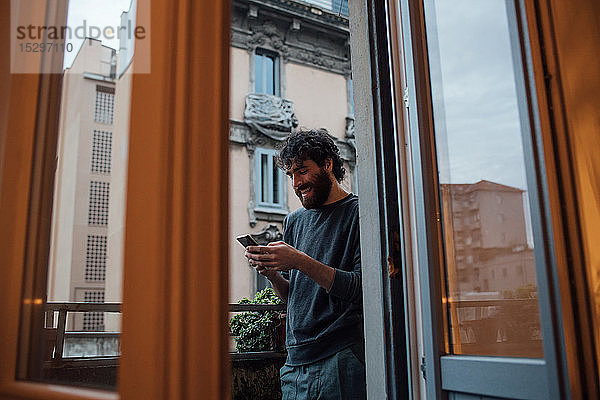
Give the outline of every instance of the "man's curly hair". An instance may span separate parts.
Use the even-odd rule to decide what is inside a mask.
[[[331,159],[332,163],[332,171],[337,181],[341,182],[345,175],[346,170],[343,166],[343,162],[339,154],[339,149],[329,135],[326,129],[311,129],[309,130],[299,130],[291,134],[286,140],[277,157],[277,165],[284,170],[290,170],[295,162],[310,159],[314,161],[318,166],[323,167],[327,159]]]

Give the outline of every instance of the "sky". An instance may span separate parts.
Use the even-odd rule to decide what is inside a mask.
[[[438,99],[436,120],[445,122],[446,137],[438,140],[438,157],[440,161],[440,179],[446,183],[473,183],[482,179],[526,189],[521,133],[508,25],[504,0],[436,0],[435,5],[439,51],[437,56],[435,50],[429,54],[433,69],[436,65],[441,74],[441,79],[432,83],[438,94],[443,93]]]
[[[429,53],[434,101],[434,119],[436,123],[436,144],[440,182],[459,184],[486,180],[519,188],[526,191],[524,197],[524,207],[527,237],[531,247],[533,242],[525,172],[521,125],[517,101],[514,70],[505,0],[435,0],[435,23],[426,22],[437,29],[437,35],[428,36]]]
[[[87,27],[93,25],[104,28],[108,26],[117,28],[120,24],[120,19],[122,12],[127,11],[130,7],[131,0],[69,0],[69,4],[67,25],[74,29],[78,26],[82,26],[84,19]],[[83,41],[74,37],[66,42],[74,44],[71,52],[65,51],[64,66],[66,68],[70,67]],[[103,39],[103,44],[118,50],[120,41],[116,38],[109,41]]]

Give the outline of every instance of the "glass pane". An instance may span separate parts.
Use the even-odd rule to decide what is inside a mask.
[[[265,93],[264,86],[265,88],[264,75],[264,68],[263,61],[265,57],[256,52],[254,59],[255,59],[255,93]]]
[[[437,37],[428,36],[434,102],[435,134],[439,172],[449,319],[450,352],[456,354],[496,355],[522,357],[542,357],[543,353],[535,271],[534,242],[532,234],[522,140],[522,129],[518,109],[507,15],[504,0],[439,0],[434,2],[436,19],[427,21],[437,32]]]
[[[128,161],[129,120],[134,51],[134,38],[141,38],[131,30],[136,30],[137,1],[128,0],[69,1],[67,23],[73,33],[85,32],[86,39],[79,33],[67,38],[64,50],[61,93],[54,93],[60,100],[59,123],[55,153],[57,162],[54,177],[52,209],[50,228],[48,264],[39,266],[35,274],[40,274],[47,284],[39,286],[39,300],[43,310],[32,318],[29,356],[19,358],[19,378],[63,384],[116,389],[120,351],[120,342],[126,182]]]
[[[261,190],[261,197],[260,202],[268,202],[269,200],[268,186],[269,176],[268,159],[268,155],[264,154],[261,154],[261,180],[260,184]]]
[[[276,164],[277,163],[273,162],[272,171],[273,193],[272,192],[273,203],[278,204],[280,203],[279,184],[279,169]]]
[[[272,56],[263,56],[263,65],[265,76],[265,82],[266,84],[265,93],[275,95],[274,88],[274,80],[275,76],[274,71],[274,61]]]

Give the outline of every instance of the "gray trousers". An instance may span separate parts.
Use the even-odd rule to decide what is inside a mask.
[[[364,357],[361,342],[360,347],[356,345],[345,349],[325,359],[307,365],[293,366],[284,365],[280,371],[282,394],[282,400],[311,400],[315,399],[330,400],[366,400],[366,391]]]

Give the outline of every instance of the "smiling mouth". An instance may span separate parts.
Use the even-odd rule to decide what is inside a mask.
[[[302,196],[303,197],[307,197],[305,196],[311,192],[312,192],[312,186],[308,186],[300,189],[298,191]]]

